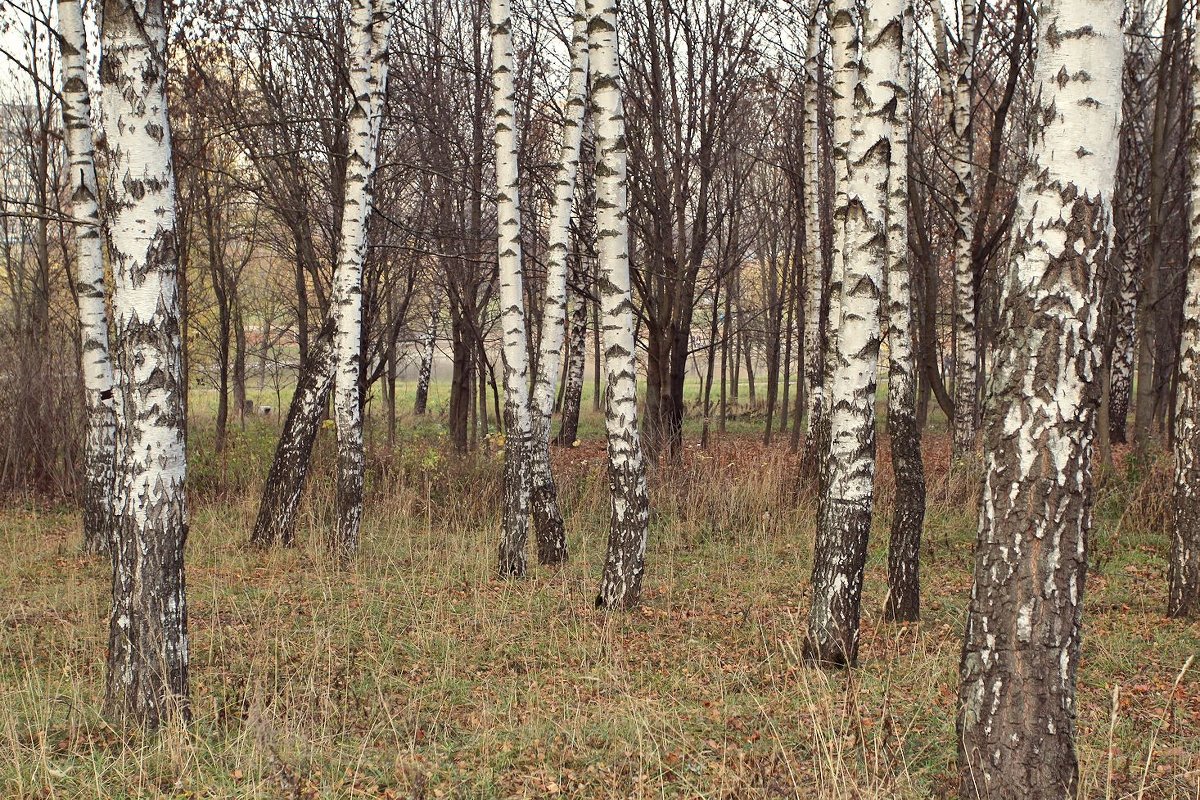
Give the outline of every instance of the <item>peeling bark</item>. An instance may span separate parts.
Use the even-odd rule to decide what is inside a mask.
[[[819,100],[819,75],[821,52],[821,14],[815,9],[809,24],[806,54],[803,117],[804,132],[803,136],[804,237],[803,265],[806,283],[803,350],[808,404],[807,431],[801,465],[802,480],[808,482],[815,476],[827,445],[827,438],[822,441],[826,401],[824,394],[824,339],[822,327],[822,300],[829,287],[826,282],[822,250],[820,193],[821,175]]]
[[[596,133],[596,170],[597,280],[606,377],[605,417],[611,498],[611,523],[605,564],[596,606],[609,609],[634,607],[640,600],[649,514],[645,467],[638,425],[636,385],[637,371],[630,275],[627,170],[627,154],[618,50],[618,5],[616,0],[587,0],[592,102]]]
[[[186,718],[188,699],[188,645],[184,561],[188,524],[185,487],[186,467],[180,304],[176,243],[175,186],[167,109],[165,60],[167,33],[162,4],[107,0],[103,8],[101,78],[105,141],[109,171],[105,198],[110,263],[113,271],[114,356],[118,404],[116,440],[116,529],[112,551],[113,588],[105,701],[106,714],[118,720],[154,729],[172,718]]]
[[[962,797],[983,798],[1069,798],[1077,795],[1078,767],[1074,746],[1076,671],[1079,659],[1088,531],[1092,512],[1092,449],[1099,398],[1099,338],[1100,276],[1109,245],[1112,201],[1117,160],[1123,42],[1120,27],[1122,3],[1117,0],[1043,0],[1038,9],[1039,48],[1035,66],[1035,109],[1044,126],[1033,134],[1028,171],[1019,190],[1011,261],[1001,289],[1001,316],[985,419],[984,480],[971,600],[962,659],[958,722]]]

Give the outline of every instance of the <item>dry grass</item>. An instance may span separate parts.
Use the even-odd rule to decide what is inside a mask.
[[[971,478],[946,476],[944,442],[930,441],[931,501],[925,559],[925,620],[901,628],[881,620],[890,481],[884,470],[864,611],[862,667],[828,674],[799,663],[814,525],[812,502],[794,499],[794,463],[785,451],[729,438],[709,453],[689,450],[681,467],[657,477],[645,606],[630,614],[603,615],[592,610],[607,518],[602,446],[594,442],[558,455],[574,559],[567,568],[508,583],[494,578],[498,460],[458,464],[443,457],[435,442],[410,442],[401,455],[375,461],[361,559],[352,573],[328,565],[318,539],[330,516],[328,486],[318,484],[305,506],[299,549],[261,554],[242,548],[254,513],[255,487],[196,502],[189,553],[194,724],[147,738],[117,734],[98,717],[105,643],[107,566],[78,557],[74,515],[30,506],[0,512],[0,598],[0,795],[7,797],[395,797],[756,798],[797,796],[883,798],[949,795],[954,785],[954,697],[974,522]],[[1175,681],[1188,657],[1200,650],[1200,628],[1162,619],[1164,535],[1138,526],[1139,486],[1114,476],[1102,486],[1080,690],[1080,738],[1085,797],[1200,798],[1200,665]]]

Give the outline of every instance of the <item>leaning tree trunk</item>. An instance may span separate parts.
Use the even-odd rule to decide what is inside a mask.
[[[556,438],[557,445],[571,447],[578,438],[578,428],[584,379],[589,308],[586,295],[581,292],[577,292],[574,299],[574,304],[571,315],[571,329],[569,339],[567,373],[559,431]],[[576,284],[582,286],[588,274],[585,270],[576,270],[575,275]],[[582,255],[578,262],[582,263]]]
[[[497,226],[503,363],[505,395],[504,420],[505,427],[502,536],[499,552],[499,571],[502,576],[524,577],[527,568],[526,545],[530,507],[530,452],[533,430],[530,408],[528,355],[524,316],[518,157],[515,104],[514,61],[509,0],[491,0],[492,79],[498,222]]]
[[[821,664],[852,665],[856,662],[861,594],[871,520],[875,459],[875,396],[881,332],[880,301],[888,249],[886,220],[889,128],[882,114],[899,82],[903,0],[877,0],[869,6],[862,24],[864,46],[861,56],[852,0],[834,2],[831,32],[836,83],[850,91],[835,92],[835,145],[845,149],[847,166],[844,216],[843,291],[837,355],[830,383],[830,453],[822,494],[814,552],[813,597],[805,646],[805,656]]]
[[[905,1],[901,20],[889,22],[885,31],[903,39],[893,46],[900,61],[898,81],[880,86],[885,108],[894,115],[888,120],[891,130],[887,217],[888,236],[887,297],[889,368],[887,421],[895,480],[895,498],[888,557],[888,597],[884,613],[891,619],[907,621],[919,620],[920,604],[919,557],[925,509],[925,483],[921,446],[921,433],[916,414],[916,360],[913,332],[913,304],[910,280],[908,234],[908,134],[910,119],[909,95],[911,84],[912,35],[914,27],[914,13],[911,3]]]
[[[822,253],[820,191],[821,180],[819,86],[819,73],[821,53],[821,17],[818,9],[813,11],[808,33],[804,95],[803,183],[805,204],[804,225],[804,265],[806,284],[804,320],[805,324],[803,349],[807,386],[808,410],[807,431],[801,465],[802,480],[809,484],[816,475],[827,448],[826,401],[824,393],[825,355],[822,325],[822,301],[827,287]]]
[[[426,415],[435,351],[438,315],[438,309],[435,299],[430,315],[429,324],[425,332],[421,347],[421,357],[414,403],[414,415]]]
[[[348,118],[349,157],[346,162],[339,256],[331,299],[336,326],[334,341],[336,364],[334,376],[334,414],[338,438],[337,523],[329,548],[343,561],[349,561],[357,551],[362,517],[364,465],[360,376],[362,372],[362,277],[367,248],[367,230],[373,203],[372,183],[376,162],[387,76],[388,42],[395,6],[394,0],[351,0],[351,60],[349,80],[353,101]]]
[[[64,136],[69,162],[70,193],[76,248],[76,297],[78,306],[82,361],[81,370],[85,393],[87,425],[84,454],[83,547],[89,553],[108,551],[113,533],[113,492],[116,425],[113,370],[110,354],[105,289],[102,230],[98,204],[99,195],[94,158],[90,98],[87,81],[87,42],[80,0],[59,0],[58,7],[61,38],[63,83],[62,106]]]
[[[637,371],[629,261],[627,157],[618,47],[618,0],[587,0],[592,102],[596,131],[596,177],[597,277],[607,389],[605,411],[611,497],[611,523],[605,565],[596,604],[600,608],[631,608],[640,600],[649,515],[645,467],[638,427],[636,383]]]
[[[567,316],[567,280],[571,221],[582,141],[588,62],[588,51],[585,0],[576,0],[571,49],[572,56],[559,169],[555,186],[555,200],[547,234],[546,273],[546,298],[538,365],[533,392],[533,425],[531,471],[531,505],[537,535],[539,562],[543,564],[560,564],[568,558],[563,520],[559,510],[549,451],[556,380],[560,371]]]
[[[294,543],[296,511],[307,479],[311,454],[333,383],[335,362],[335,353],[333,345],[334,321],[331,315],[326,320],[321,330],[308,346],[308,356],[301,367],[286,419],[263,490],[255,525],[250,539],[252,546],[265,547],[280,544],[291,547]]]
[[[187,537],[185,428],[174,177],[166,97],[165,53],[168,39],[162,4],[152,2],[142,6],[125,0],[105,2],[101,33],[102,59],[100,72],[109,170],[105,199],[109,254],[114,282],[115,361],[120,412],[117,416],[116,531],[112,550],[113,582],[105,708],[110,717],[152,728],[188,713],[188,644],[183,552]]]
[[[1172,617],[1200,616],[1200,46],[1192,42],[1190,71],[1193,102],[1192,127],[1188,150],[1191,173],[1189,260],[1179,355],[1179,373],[1174,443],[1175,469],[1173,538],[1169,567],[1167,614]]]
[[[962,659],[958,723],[962,796],[976,798],[1072,798],[1077,795],[1078,767],[1074,746],[1076,669],[1079,661],[1087,534],[1091,525],[1092,491],[1091,455],[1099,396],[1099,316],[1102,263],[1108,250],[1117,155],[1123,41],[1120,0],[1043,0],[1039,6],[1039,47],[1035,67],[1035,117],[1045,124],[1032,138],[1029,169],[1019,189],[1011,262],[1001,290],[1001,316],[987,406],[983,487],[973,586]]]

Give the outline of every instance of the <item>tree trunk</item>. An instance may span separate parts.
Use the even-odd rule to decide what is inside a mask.
[[[977,437],[978,417],[978,345],[976,284],[972,247],[974,228],[973,192],[974,188],[972,111],[974,87],[975,30],[976,4],[973,0],[963,0],[958,46],[954,58],[954,83],[950,93],[950,126],[952,134],[953,202],[955,261],[954,271],[956,300],[954,329],[956,348],[953,442],[955,456],[959,457],[973,453]],[[949,59],[945,52],[944,22],[939,11],[934,17],[946,70],[950,68]]]
[[[586,295],[581,292],[575,294],[574,306],[572,310],[567,371],[560,427],[556,442],[561,446],[571,447],[578,438],[578,428],[584,379],[589,311]],[[583,285],[586,277],[585,272],[577,269],[574,277],[576,285]],[[583,262],[581,257],[577,263]]]
[[[63,82],[62,107],[64,136],[69,162],[71,213],[76,221],[73,231],[76,247],[75,293],[78,305],[82,379],[84,385],[87,429],[84,447],[83,548],[88,553],[108,552],[114,531],[114,464],[116,427],[113,370],[109,345],[108,317],[106,305],[102,229],[98,207],[99,195],[94,157],[90,98],[87,81],[87,43],[80,0],[59,0],[58,8],[61,37]]]
[[[336,367],[334,375],[334,414],[338,439],[337,524],[329,546],[341,561],[348,562],[357,554],[362,516],[364,469],[361,381],[362,364],[362,274],[367,251],[367,231],[373,203],[372,181],[376,165],[387,77],[388,44],[396,0],[352,0],[350,85],[353,101],[348,120],[350,153],[346,163],[339,256],[331,302],[336,325],[334,340]]]
[[[1193,108],[1191,136],[1188,141],[1188,152],[1191,171],[1189,258],[1178,371],[1177,412],[1174,417],[1174,445],[1175,467],[1173,536],[1169,567],[1167,615],[1173,617],[1200,616],[1200,46],[1193,42],[1191,50],[1190,75]]]
[[[316,336],[310,340],[307,360],[302,363],[286,420],[277,445],[266,481],[250,542],[256,547],[268,547],[279,544],[290,547],[294,544],[296,510],[308,476],[311,453],[327,404],[334,377],[335,355],[333,340],[335,324],[331,315]]]
[[[555,186],[555,199],[548,231],[546,261],[546,298],[539,360],[533,393],[532,480],[531,504],[538,542],[539,562],[546,565],[560,564],[568,558],[563,520],[559,509],[549,450],[556,379],[560,371],[567,315],[567,280],[571,221],[582,142],[587,76],[588,49],[585,0],[576,0],[571,47],[571,65],[559,169]]]
[[[832,298],[832,289],[825,279],[821,235],[820,166],[819,71],[821,55],[821,14],[814,10],[809,26],[806,56],[806,74],[804,90],[804,149],[805,235],[804,264],[806,284],[804,346],[807,385],[808,413],[805,442],[801,463],[801,482],[810,484],[818,473],[828,440],[823,438],[826,403],[824,394],[825,344],[822,328],[823,298],[828,290]]]
[[[529,368],[524,310],[517,136],[516,131],[514,64],[509,0],[491,0],[492,84],[495,127],[497,225],[503,362],[505,397],[504,417],[505,429],[502,539],[499,550],[499,571],[502,576],[521,577],[526,574],[526,546],[530,508],[530,477],[533,428],[529,392]]]
[[[1033,136],[1029,167],[1019,191],[1011,262],[1001,290],[1001,315],[987,407],[984,481],[973,585],[962,659],[958,722],[961,795],[972,798],[1071,798],[1077,795],[1078,768],[1074,745],[1076,672],[1080,649],[1081,618],[1092,501],[1091,455],[1099,393],[1099,316],[1101,263],[1108,249],[1117,154],[1123,41],[1120,28],[1122,3],[1117,0],[1044,0],[1038,7],[1039,48],[1035,66],[1035,115],[1045,126]]]
[[[611,523],[605,565],[596,604],[598,608],[631,608],[640,600],[649,514],[645,467],[637,423],[637,366],[629,262],[627,158],[618,48],[618,0],[587,0],[592,99],[596,130],[596,204],[598,257],[597,282],[601,305],[607,387],[605,414],[611,497]]]
[[[429,390],[432,377],[433,363],[435,352],[438,313],[435,299],[434,305],[421,347],[421,359],[419,367],[418,378],[414,403],[414,414],[419,416],[426,414],[427,410]]]
[[[885,109],[892,109],[892,116],[887,121],[891,129],[887,216],[888,236],[887,297],[889,368],[887,421],[895,480],[895,503],[888,554],[888,592],[885,615],[892,620],[913,621],[920,619],[919,555],[925,508],[925,484],[921,446],[921,435],[916,416],[916,360],[913,333],[913,305],[910,277],[908,236],[908,135],[910,120],[909,93],[912,85],[911,68],[914,15],[911,3],[905,2],[899,27],[895,23],[888,29],[903,38],[894,46],[899,63],[899,79],[891,86],[879,86]]]
[[[814,553],[813,592],[805,650],[806,657],[824,665],[856,664],[861,593],[871,520],[875,453],[875,398],[880,335],[880,298],[888,253],[886,228],[888,127],[880,114],[899,79],[902,0],[878,0],[871,4],[862,23],[864,48],[860,54],[852,0],[836,0],[832,7],[831,35],[835,74],[835,147],[845,151],[845,192],[839,191],[839,214],[844,220],[842,311],[835,368],[831,373],[830,457],[823,485]]]
[[[101,79],[109,173],[105,198],[110,263],[113,268],[114,351],[120,412],[117,416],[116,532],[112,554],[113,593],[104,709],[110,717],[154,729],[173,717],[188,716],[188,647],[184,560],[187,531],[185,430],[175,220],[175,186],[166,98],[167,76],[161,54],[167,51],[167,31],[162,4],[150,3],[140,9],[126,0],[106,0],[101,31]]]

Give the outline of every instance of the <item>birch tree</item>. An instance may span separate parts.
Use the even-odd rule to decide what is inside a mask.
[[[916,357],[913,332],[913,304],[909,270],[908,221],[908,149],[914,11],[910,0],[900,9],[901,19],[887,21],[881,35],[900,38],[890,43],[885,55],[898,60],[895,83],[890,83],[887,74],[874,73],[890,133],[887,191],[887,285],[888,349],[889,353],[887,422],[895,481],[895,502],[888,556],[888,596],[885,612],[890,619],[913,621],[919,618],[920,601],[919,556],[925,509],[925,484],[921,445],[921,432],[916,413]]]
[[[1074,746],[1076,669],[1079,660],[1087,533],[1091,524],[1092,489],[1091,454],[1099,395],[1099,275],[1109,245],[1112,198],[1117,159],[1123,41],[1120,24],[1122,3],[1117,0],[1043,0],[1038,7],[1039,48],[1034,71],[1035,113],[1045,125],[1032,136],[1028,170],[1020,186],[1011,258],[1001,289],[1001,317],[986,410],[983,486],[973,585],[962,660],[958,730],[962,796],[984,798],[1063,798],[1077,795],[1078,767]]]
[[[69,161],[70,192],[76,250],[75,293],[78,304],[81,366],[85,395],[87,423],[84,458],[83,537],[85,551],[95,553],[108,550],[113,531],[113,492],[116,425],[113,370],[110,353],[101,221],[99,211],[99,195],[93,146],[91,102],[87,79],[87,39],[80,0],[59,0],[58,8],[62,57],[62,111],[65,143]]]
[[[820,434],[825,416],[823,334],[829,323],[822,325],[822,302],[826,289],[824,262],[822,250],[820,189],[821,185],[820,126],[819,111],[820,95],[819,80],[821,49],[821,21],[820,4],[815,5],[809,24],[805,63],[803,118],[803,142],[804,240],[803,261],[806,283],[803,344],[808,411],[807,432],[801,472],[807,476],[815,475],[819,459],[823,457]]]
[[[939,54],[939,72],[943,103],[947,109],[952,142],[951,165],[954,177],[952,204],[954,231],[954,274],[955,296],[954,332],[955,346],[953,444],[956,456],[961,456],[975,447],[978,423],[978,352],[976,295],[972,243],[974,237],[973,188],[974,181],[972,121],[977,8],[975,0],[961,0],[961,24],[953,58],[949,56],[944,7],[934,14],[935,39]]]
[[[492,51],[492,87],[496,160],[496,192],[500,300],[503,355],[503,383],[505,391],[505,425],[502,538],[499,553],[500,575],[519,577],[525,575],[528,566],[525,552],[530,508],[530,451],[533,430],[530,409],[528,356],[525,323],[519,194],[518,152],[511,14],[508,0],[491,0],[490,11]]]
[[[187,536],[185,428],[175,221],[175,188],[166,98],[167,29],[161,0],[106,0],[102,19],[101,98],[109,173],[104,203],[109,228],[108,247],[113,274],[114,356],[118,403],[116,442],[116,521],[113,545],[113,585],[105,706],[109,716],[155,728],[172,716],[186,715],[188,695],[188,645],[183,553]]]
[[[643,577],[649,510],[643,451],[639,435],[636,385],[637,371],[630,275],[627,170],[627,156],[618,47],[618,0],[587,0],[591,100],[595,122],[596,178],[597,281],[606,378],[605,418],[611,498],[611,523],[605,565],[596,604],[599,609],[631,608],[639,602]]]
[[[830,452],[822,494],[814,553],[813,592],[805,649],[806,657],[824,664],[849,665],[856,663],[861,592],[871,520],[875,456],[875,396],[881,333],[880,302],[888,253],[887,208],[890,127],[886,118],[900,79],[903,0],[879,0],[870,4],[859,24],[852,0],[837,0],[833,5],[831,32],[835,74],[835,145],[845,149],[845,207],[838,210],[843,219],[841,315],[834,368],[830,375]]]
[[[1191,170],[1189,257],[1179,360],[1179,378],[1174,443],[1175,470],[1173,535],[1168,574],[1168,615],[1174,617],[1200,616],[1200,48],[1194,40],[1191,46],[1190,77],[1192,89],[1192,124],[1187,153]]]
[[[334,377],[334,412],[338,443],[337,528],[330,545],[342,559],[349,559],[357,551],[362,514],[364,467],[362,424],[361,374],[363,367],[362,336],[362,277],[367,248],[367,228],[373,201],[371,181],[374,175],[387,75],[388,44],[395,8],[394,0],[351,0],[351,58],[349,80],[352,103],[348,123],[349,156],[346,169],[339,258],[332,290],[332,310],[335,321],[334,347],[336,362]]]
[[[415,393],[413,414],[420,416],[426,413],[434,360],[438,317],[438,306],[436,299],[431,302],[433,307],[429,315],[429,322],[424,332],[421,343],[417,385]]]
[[[556,385],[561,367],[567,315],[567,281],[571,224],[583,134],[588,64],[587,18],[584,0],[576,0],[571,43],[571,71],[569,79],[560,162],[555,187],[555,199],[549,226],[546,259],[546,296],[537,374],[533,390],[534,408],[532,452],[532,510],[537,532],[539,561],[543,564],[557,564],[566,560],[567,552],[563,521],[558,506],[549,450]]]
[[[1147,45],[1147,18],[1144,0],[1131,0],[1127,4],[1126,51],[1123,81],[1123,109],[1121,147],[1114,204],[1115,236],[1112,264],[1114,287],[1111,326],[1112,353],[1108,392],[1109,435],[1112,442],[1124,444],[1127,440],[1127,419],[1132,392],[1138,305],[1138,278],[1145,247],[1145,225],[1149,202],[1146,194],[1144,148],[1148,145],[1146,90],[1149,57]]]

